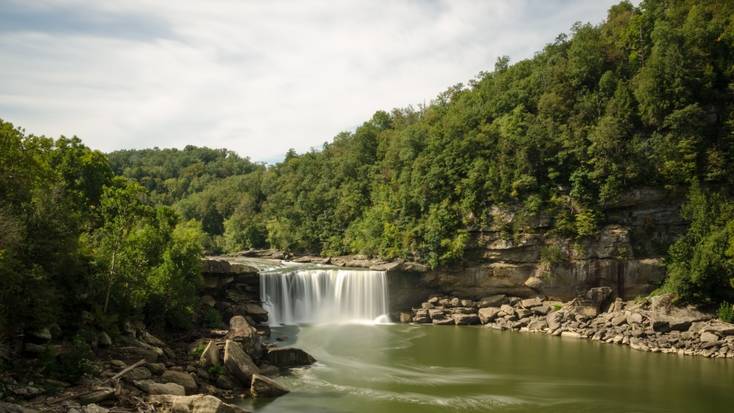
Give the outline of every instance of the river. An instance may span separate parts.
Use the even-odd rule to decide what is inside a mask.
[[[284,344],[301,347],[317,358],[317,365],[296,370],[278,380],[293,390],[290,394],[272,401],[256,402],[248,401],[244,405],[260,413],[315,412],[422,412],[587,412],[591,413],[652,412],[730,412],[734,405],[734,362],[723,360],[714,360],[633,351],[628,347],[567,338],[499,331],[478,327],[454,326],[369,325],[322,325],[274,328],[273,337],[287,337]]]

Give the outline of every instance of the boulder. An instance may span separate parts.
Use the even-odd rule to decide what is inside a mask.
[[[283,386],[269,378],[255,373],[252,377],[250,391],[253,397],[260,398],[274,398],[288,393],[289,391]]]
[[[454,325],[455,323],[453,318],[445,318],[439,319],[437,318],[432,320],[432,324],[437,325]]]
[[[643,318],[641,314],[636,312],[634,313],[630,313],[627,317],[627,323],[630,324],[640,324],[643,322]]]
[[[485,308],[480,308],[478,311],[478,316],[482,324],[486,324],[496,319],[501,309],[497,307],[487,307]]]
[[[168,383],[175,383],[183,386],[188,394],[196,393],[198,386],[194,377],[190,374],[186,372],[171,370],[166,370],[161,376],[161,380]]]
[[[580,333],[573,331],[564,331],[561,333],[561,337],[575,338],[578,339],[582,338],[582,336]]]
[[[430,318],[434,320],[437,319],[442,319],[446,318],[446,316],[443,309],[430,309],[428,311]]]
[[[532,289],[537,291],[541,289],[542,289],[544,283],[543,282],[540,278],[534,276],[530,276],[524,283],[525,286]]]
[[[703,327],[702,331],[712,333],[722,337],[730,336],[734,336],[734,324],[732,324],[716,320]]]
[[[249,383],[252,375],[260,372],[258,368],[247,353],[243,350],[241,345],[237,342],[232,340],[226,340],[224,350],[224,358],[223,363],[225,368],[231,375],[239,380],[243,383]]]
[[[232,340],[236,341],[241,343],[245,352],[254,355],[259,355],[261,351],[261,341],[256,329],[248,323],[245,317],[237,315],[230,319],[229,327],[230,328],[226,338]]]
[[[123,377],[128,380],[133,381],[151,379],[152,375],[151,371],[145,367],[137,367],[125,373]]]
[[[204,349],[200,357],[199,362],[204,367],[216,366],[220,364],[219,351],[218,347],[214,341],[210,340]]]
[[[156,411],[182,413],[247,413],[248,411],[234,405],[228,404],[213,396],[200,394],[189,396],[172,396],[168,395],[160,396],[152,396],[147,400],[156,407]]]
[[[172,395],[185,396],[185,388],[179,384],[173,383],[157,383],[150,380],[141,380],[134,382],[135,386],[141,390],[151,395]]]
[[[559,311],[548,314],[546,318],[547,323],[550,330],[555,330],[561,326],[563,322],[564,318],[564,313],[563,313]]]
[[[532,308],[532,312],[535,314],[544,316],[548,314],[551,310],[550,306],[544,304],[540,306]]]
[[[651,306],[653,309],[650,316],[655,331],[667,331],[671,330],[680,331],[685,331],[689,329],[693,323],[708,320],[713,317],[697,310],[691,306],[683,308],[669,305],[665,299],[668,295],[661,296],[653,297],[653,302],[657,302]]]
[[[528,323],[527,327],[529,331],[541,331],[549,326],[545,319],[537,319],[539,320],[530,321],[532,322]]]
[[[479,307],[485,308],[486,307],[498,307],[508,302],[506,295],[502,294],[494,295],[482,298],[479,302]]]
[[[216,299],[210,295],[203,295],[201,298],[201,303],[209,307],[214,307],[216,304]]]
[[[261,306],[257,304],[251,303],[245,304],[245,311],[248,316],[252,317],[253,320],[260,322],[267,322],[268,318],[268,312]]]
[[[719,337],[715,334],[705,331],[701,333],[700,337],[700,341],[704,343],[715,343],[719,341]]]
[[[506,315],[511,316],[515,314],[515,310],[514,309],[511,305],[503,304],[500,308],[501,312],[505,314]]]
[[[543,303],[542,299],[539,297],[534,297],[536,298],[532,298],[521,300],[520,305],[524,308],[529,309],[535,307],[541,306]]]
[[[303,350],[296,348],[269,348],[267,354],[267,358],[271,364],[281,368],[286,368],[310,365],[316,362],[314,358]]]
[[[412,320],[412,315],[409,313],[405,312],[401,312],[399,318],[400,322],[403,323],[410,323]]]
[[[458,313],[460,314],[452,314],[452,317],[456,325],[472,325],[481,323],[479,317],[475,314],[464,314]]]

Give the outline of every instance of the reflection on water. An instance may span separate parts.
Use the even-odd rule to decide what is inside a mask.
[[[730,360],[711,360],[637,352],[625,347],[564,338],[522,334],[469,327],[391,325],[376,326],[348,325],[273,328],[273,337],[286,336],[286,345],[294,344],[313,354],[319,362],[313,367],[295,370],[292,375],[277,379],[293,390],[291,394],[269,402],[260,402],[248,406],[259,412],[494,412],[728,412],[734,403],[734,363]]]

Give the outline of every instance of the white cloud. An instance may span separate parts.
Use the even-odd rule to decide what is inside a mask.
[[[513,61],[529,57],[577,21],[600,22],[613,1],[533,0],[329,1],[179,1],[175,2],[131,1],[45,1],[28,7],[27,2],[0,2],[0,117],[25,127],[29,132],[53,136],[76,134],[92,147],[107,151],[126,148],[183,146],[189,144],[228,148],[260,161],[279,159],[291,147],[303,152],[368,119],[377,110],[426,102],[450,85],[473,78],[480,70],[490,70],[498,56],[509,55]]]

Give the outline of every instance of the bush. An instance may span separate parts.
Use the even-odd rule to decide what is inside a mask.
[[[734,305],[727,302],[723,302],[720,306],[717,314],[719,319],[726,322],[730,323],[734,322]]]

